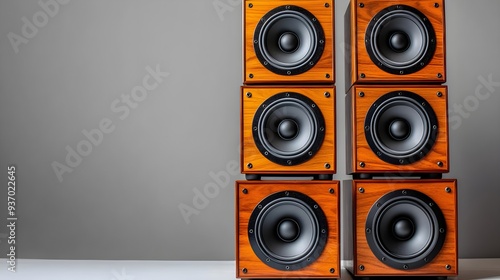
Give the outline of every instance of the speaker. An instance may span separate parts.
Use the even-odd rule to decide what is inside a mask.
[[[266,181],[236,181],[236,262],[237,278],[314,278],[339,278],[340,271],[339,200],[339,181],[277,181],[270,180]]]
[[[334,174],[336,169],[335,142],[335,87],[308,86],[302,87],[284,87],[242,86],[241,93],[241,173],[249,174]]]
[[[347,174],[400,173],[404,174],[417,173],[444,173],[449,172],[447,100],[447,86],[396,86],[354,85],[346,95],[346,128]]]
[[[355,83],[442,83],[446,82],[445,57],[445,17],[444,0],[411,0],[405,1],[385,0],[352,0],[345,14],[346,68],[346,88]]]
[[[346,268],[356,276],[454,276],[458,274],[457,239],[457,189],[456,180],[363,180],[345,181],[342,194],[344,222],[342,235],[347,248],[343,253],[343,257],[346,261]]]
[[[243,9],[244,15],[243,35],[244,39],[244,83],[334,83],[334,1],[300,0],[285,1],[281,0],[270,1],[262,0],[245,0]]]

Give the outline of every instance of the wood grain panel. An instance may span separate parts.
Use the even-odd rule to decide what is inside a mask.
[[[355,219],[354,242],[355,246],[353,254],[354,258],[353,269],[355,269],[355,274],[361,276],[386,276],[390,275],[415,276],[453,276],[458,274],[457,235],[457,187],[456,180],[393,180],[389,181],[381,180],[355,180],[352,185],[352,190],[354,198],[355,209],[354,218]],[[405,271],[392,268],[379,261],[372,252],[367,242],[365,234],[366,219],[370,209],[378,199],[390,192],[403,189],[420,191],[430,197],[442,211],[445,218],[447,230],[445,242],[439,254],[430,262],[426,265],[420,268]],[[364,194],[358,191],[359,188],[364,188]],[[451,192],[445,192],[446,187],[451,188]],[[364,266],[364,270],[359,269],[360,264]],[[452,266],[449,270],[445,267],[448,265]]]
[[[417,9],[423,13],[433,26],[436,36],[436,47],[434,55],[428,64],[422,69],[414,73],[403,75],[398,75],[385,72],[374,64],[370,58],[366,49],[365,42],[365,33],[369,23],[377,13],[386,8],[393,5],[402,4],[402,2],[397,0],[351,0],[349,13],[351,18],[350,24],[351,36],[351,44],[355,45],[350,47],[350,51],[346,54],[350,56],[351,69],[345,72],[350,74],[350,82],[346,87],[356,83],[444,83],[446,79],[445,30],[445,15],[444,0],[410,0],[404,1],[404,5],[410,6]],[[364,79],[360,76],[364,74]],[[441,73],[441,77],[437,76]]]
[[[338,278],[340,271],[340,242],[339,229],[340,225],[339,212],[339,181],[237,181],[235,193],[236,199],[236,278],[243,278]],[[283,191],[294,191],[303,193],[316,201],[323,211],[327,219],[329,236],[323,253],[311,264],[299,270],[291,271],[284,271],[275,269],[262,262],[255,254],[250,244],[248,236],[248,227],[249,219],[254,209],[263,199],[272,194]],[[243,189],[247,189],[247,194],[243,194]],[[333,194],[329,191],[333,188]],[[245,268],[246,273],[242,273]],[[334,269],[333,273],[329,270]]]
[[[277,84],[282,83],[334,83],[335,76],[334,49],[334,0],[321,1],[313,0],[290,0],[292,1],[278,0],[271,1],[263,0],[245,0],[243,10],[243,53],[243,76],[243,80],[245,84],[268,83],[273,83]],[[254,50],[254,34],[257,24],[265,14],[275,8],[284,5],[292,5],[301,7],[307,10],[313,14],[321,25],[323,29],[325,37],[325,47],[322,56],[316,65],[305,73],[290,76],[275,74],[263,66],[257,57]],[[253,78],[249,78],[251,73]]]
[[[331,174],[335,173],[336,167],[336,148],[335,95],[335,87],[308,86],[302,87],[276,87],[254,86],[243,86],[241,93],[241,123],[240,127],[241,131],[241,171],[245,174]],[[282,92],[294,92],[299,93],[311,99],[321,111],[325,122],[325,138],[319,150],[312,158],[305,162],[297,165],[289,166],[285,166],[272,162],[262,155],[255,144],[253,137],[252,126],[253,119],[257,110],[265,100],[274,95]],[[252,163],[252,168],[248,168],[248,163]],[[324,96],[326,92],[330,93],[329,97]],[[247,97],[247,93],[251,93],[251,97]],[[329,164],[329,168],[325,168],[325,164]]]
[[[360,85],[358,86],[353,86],[346,97],[350,101],[345,104],[352,104],[346,109],[350,114],[350,118],[351,122],[347,128],[351,140],[348,144],[348,155],[351,159],[347,170],[349,174],[356,173],[385,173],[389,172],[396,173],[445,173],[449,171],[448,117],[447,110],[447,86],[411,86],[407,85],[399,86],[390,86]],[[434,111],[438,119],[438,132],[436,142],[429,153],[421,159],[413,163],[405,165],[396,165],[388,163],[379,158],[371,149],[366,139],[364,127],[364,124],[368,110],[375,102],[379,98],[385,94],[397,90],[414,92],[424,98]],[[366,166],[362,168],[360,164],[362,161]],[[439,161],[443,164],[441,167],[437,164]],[[442,96],[437,96],[439,91]],[[362,91],[363,96],[359,96]]]

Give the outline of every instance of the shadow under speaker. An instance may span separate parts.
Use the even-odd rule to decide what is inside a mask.
[[[346,64],[346,88],[355,83],[442,83],[446,82],[445,57],[445,35],[444,0],[412,0],[403,2],[391,0],[351,0],[345,16]]]
[[[241,171],[245,174],[331,174],[335,173],[335,90],[334,86],[326,87],[314,86],[294,87],[243,86],[241,93]]]
[[[244,48],[244,83],[334,83],[334,4],[333,0],[321,1],[313,0],[309,1],[299,0],[286,1],[280,0],[271,1],[261,0],[245,0],[243,11],[244,22],[243,26]]]
[[[236,262],[237,278],[246,278],[250,279],[259,278],[338,278],[340,271],[339,200],[339,181],[275,181],[236,181]]]
[[[457,189],[456,180],[448,179],[446,180],[360,180],[348,181],[344,182],[343,198],[345,202],[343,210],[345,221],[343,228],[346,247],[343,257],[347,262],[346,268],[357,276],[454,276],[458,274],[457,239]]]
[[[394,86],[354,85],[346,95],[347,174],[358,173],[401,173],[405,174],[414,173],[444,173],[449,172],[447,100],[447,86]]]

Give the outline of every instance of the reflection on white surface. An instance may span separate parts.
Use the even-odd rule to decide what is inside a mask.
[[[22,259],[17,261],[16,273],[7,271],[7,265],[0,266],[0,279],[7,280],[129,280],[235,280],[235,261],[96,261],[74,260],[32,260]],[[451,280],[455,279],[464,280],[485,280],[500,279],[500,259],[466,259],[459,261],[459,277],[447,278]],[[343,269],[342,279],[352,279]],[[7,259],[0,259],[1,263],[6,264]]]

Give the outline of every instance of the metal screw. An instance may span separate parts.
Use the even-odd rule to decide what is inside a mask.
[[[360,162],[359,165],[362,169],[363,168],[366,166],[364,162]]]
[[[249,232],[251,234],[253,234],[254,230],[253,232],[253,229],[250,229]]]
[[[440,6],[438,3],[434,3],[434,7],[437,8]]]
[[[358,94],[360,97],[364,97],[365,95],[365,93],[363,92],[359,92]]]
[[[285,195],[288,196],[289,196],[289,191],[285,191]]]
[[[323,228],[321,231],[322,234],[325,234],[326,232],[325,228],[324,230]]]
[[[445,190],[448,194],[449,193],[451,192],[451,188],[450,187],[446,187]]]
[[[252,97],[252,93],[251,92],[247,92],[246,95],[249,99],[250,98]]]
[[[328,98],[332,95],[328,92],[325,92],[324,95],[327,99]]]
[[[386,257],[382,257],[381,260],[385,262],[386,261]]]
[[[330,272],[331,274],[335,273],[335,269],[334,268],[330,268]]]
[[[406,189],[405,191],[404,189],[402,192],[403,195],[406,195],[407,193]]]
[[[329,3],[325,3],[324,6],[325,7],[327,8],[330,7]]]
[[[370,234],[371,233],[371,229],[369,228],[367,228],[366,231],[366,233]]]
[[[444,232],[445,234],[445,229],[444,228],[440,228],[439,231],[439,232],[443,234]]]
[[[330,194],[334,194],[334,192],[335,192],[333,188],[330,188],[329,191]]]
[[[442,97],[443,96],[442,92],[437,92],[437,94],[435,94],[439,97]]]
[[[324,132],[323,131],[326,129],[324,127],[320,127],[320,131]]]
[[[242,271],[245,275],[248,271],[247,268],[243,268]]]
[[[244,194],[248,194],[248,190],[247,189],[243,189],[242,192]]]
[[[369,126],[365,126],[365,130],[367,131],[371,129],[370,128]]]
[[[448,264],[444,267],[448,270],[451,270],[451,265]]]
[[[365,269],[364,265],[359,265],[359,270],[363,271]]]
[[[361,78],[365,78],[367,76],[363,73],[361,73],[360,76]]]
[[[438,163],[437,161],[437,165],[440,167],[443,167],[444,163],[443,165],[443,162],[439,161]]]
[[[324,169],[330,169],[331,167],[332,166],[328,163],[325,163],[324,167],[326,168]]]
[[[287,160],[287,164],[290,165],[292,165],[292,161],[291,160]]]
[[[247,166],[250,170],[251,169],[253,168],[253,164],[252,163],[248,163]]]
[[[438,73],[437,76],[438,78],[442,78],[444,76],[440,73]]]
[[[365,6],[364,3],[359,3],[359,7],[362,8]]]
[[[253,78],[255,76],[253,74],[249,74],[249,78]]]
[[[357,190],[361,193],[364,193],[365,192],[364,188],[360,188]]]
[[[289,270],[291,268],[289,266],[285,266],[286,270]]]
[[[314,209],[318,209],[320,207],[318,205],[314,205],[313,207]]]
[[[287,75],[291,75],[291,71],[287,71]]]
[[[408,269],[409,269],[408,265],[404,264],[406,265],[403,265],[403,269],[407,270]]]
[[[328,78],[326,79],[330,78],[330,74],[327,73],[325,76],[325,78]]]

